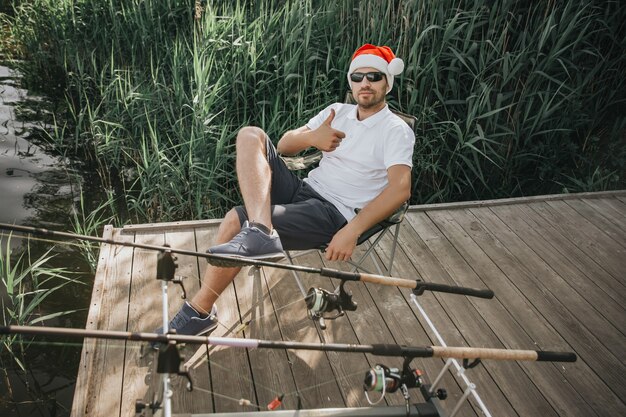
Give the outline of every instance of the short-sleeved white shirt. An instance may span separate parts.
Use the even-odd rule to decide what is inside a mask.
[[[357,120],[357,105],[335,103],[326,108],[310,120],[306,125],[309,129],[313,130],[320,126],[329,116],[331,108],[335,110],[335,116],[332,123],[332,127],[346,134],[339,147],[331,152],[324,152],[318,167],[311,171],[305,181],[317,192],[334,205],[349,222],[354,217],[356,208],[363,208],[383,191],[388,184],[387,169],[394,165],[402,164],[412,167],[412,158],[415,139],[414,133],[404,121],[390,111],[387,105],[378,112],[362,121]]]

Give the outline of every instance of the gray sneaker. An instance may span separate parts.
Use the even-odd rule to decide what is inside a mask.
[[[211,247],[206,252],[210,254],[237,257],[242,257],[259,260],[270,261],[278,261],[285,257],[278,233],[273,229],[270,234],[267,234],[253,223],[251,224],[247,221],[245,221],[240,232],[232,239],[229,242]]]
[[[176,331],[176,334],[181,335],[202,335],[213,331],[218,326],[217,311],[215,304],[212,308],[211,312],[206,318],[202,318],[198,312],[186,301],[178,312],[169,323],[169,328]],[[157,350],[159,346],[159,342],[151,342],[151,346]],[[154,331],[159,334],[163,334],[163,328],[160,327]]]

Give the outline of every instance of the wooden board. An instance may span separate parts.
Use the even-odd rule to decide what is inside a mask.
[[[626,267],[626,191],[562,196],[551,196],[412,207],[402,225],[393,276],[494,290],[497,298],[486,300],[450,294],[426,293],[416,299],[449,346],[462,346],[574,351],[580,357],[576,363],[523,363],[488,361],[466,372],[492,416],[583,416],[626,415],[626,365],[623,360],[626,344]],[[236,413],[263,410],[276,395],[285,394],[281,409],[351,407],[369,406],[361,389],[365,371],[377,363],[400,367],[401,360],[358,354],[305,351],[186,346],[180,350],[191,369],[195,390],[187,393],[184,378],[172,376],[174,414],[218,412]],[[264,267],[255,278],[245,267],[217,301],[220,325],[213,335],[306,342],[393,343],[414,346],[438,345],[438,340],[413,302],[411,291],[374,284],[347,283],[359,308],[319,329],[307,316],[302,295],[290,271]],[[136,399],[150,400],[161,387],[161,376],[155,373],[156,354],[135,342],[106,342],[89,339],[83,346],[72,416],[133,416]],[[102,244],[87,325],[88,329],[151,331],[162,324],[160,282],[156,280],[156,252],[115,246]],[[219,220],[131,226],[122,229],[105,228],[105,237],[203,252],[212,243]],[[177,274],[183,277],[190,298],[202,283],[207,261],[191,256],[178,256]],[[450,412],[465,388],[452,368],[439,384],[450,392],[442,407]],[[426,383],[435,379],[444,361],[426,358],[412,361],[411,366],[424,370]],[[315,252],[296,259],[304,265],[348,270],[347,264],[326,261]],[[304,273],[303,286],[334,289],[338,281]],[[181,307],[180,289],[170,283],[168,293],[170,318]],[[457,416],[474,417],[483,415],[474,399],[462,404]],[[385,269],[392,240],[387,235],[374,253]],[[402,396],[389,394],[379,406],[404,404]],[[421,401],[421,394],[411,389],[411,401]],[[239,405],[240,399],[250,400],[251,406]],[[375,270],[369,258],[365,267]]]

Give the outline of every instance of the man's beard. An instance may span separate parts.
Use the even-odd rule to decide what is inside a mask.
[[[359,106],[364,109],[369,109],[377,107],[382,103],[383,103],[385,98],[384,95],[377,96],[375,92],[371,90],[365,90],[372,93],[370,100],[365,100],[360,97],[360,95],[357,95],[356,101]]]

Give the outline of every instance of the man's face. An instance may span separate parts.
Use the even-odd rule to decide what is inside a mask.
[[[359,83],[351,79],[351,85],[353,96],[359,106],[365,109],[380,107],[385,100],[385,97],[388,86],[385,73],[379,81],[370,81],[366,75]],[[357,69],[351,74],[360,73],[358,74],[377,73],[381,72],[375,68],[367,67]]]

